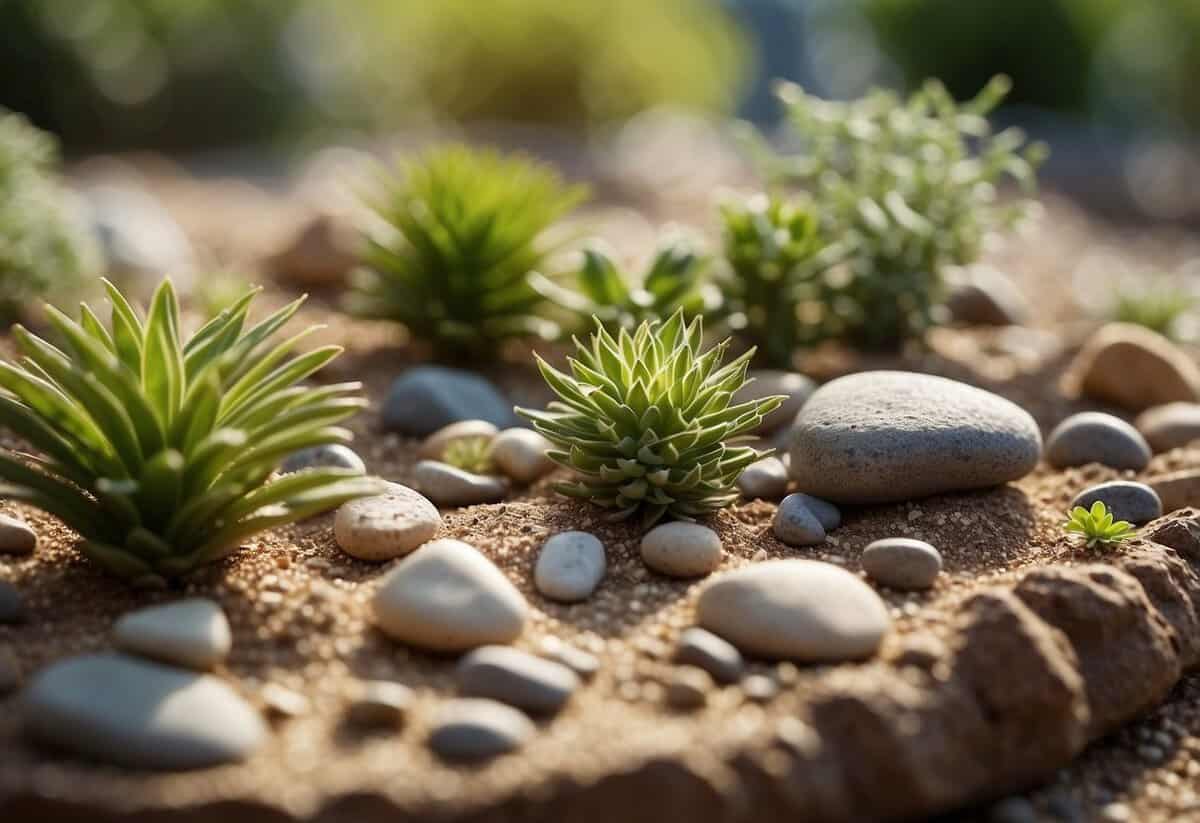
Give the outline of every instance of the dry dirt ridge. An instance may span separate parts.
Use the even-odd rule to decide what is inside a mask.
[[[755,664],[783,687],[765,706],[747,701],[735,685],[711,694],[707,709],[685,715],[664,710],[661,685],[673,634],[688,624],[696,585],[661,580],[640,569],[631,528],[596,523],[587,509],[536,499],[451,513],[444,532],[480,543],[528,593],[528,565],[545,534],[567,527],[591,527],[612,547],[610,580],[586,612],[543,604],[524,644],[552,632],[594,649],[605,662],[600,674],[522,751],[477,768],[452,767],[434,760],[423,744],[428,709],[452,690],[452,662],[406,651],[369,628],[365,603],[380,568],[346,562],[330,544],[324,518],[267,539],[223,569],[213,569],[187,588],[220,599],[235,626],[235,651],[225,674],[249,693],[268,679],[290,683],[313,699],[312,713],[280,725],[268,748],[246,764],[178,775],[128,772],[77,761],[35,748],[21,738],[14,698],[0,702],[0,820],[15,821],[370,821],[887,821],[923,816],[1032,785],[1068,762],[1088,744],[1162,701],[1182,673],[1200,662],[1200,511],[1184,509],[1147,526],[1139,540],[1111,556],[1067,554],[1046,562],[1046,522],[1041,512],[1025,525],[1043,550],[991,573],[956,576],[979,561],[947,552],[949,579],[923,602],[885,592],[899,620],[878,658],[868,664],[830,667]],[[28,665],[105,644],[110,619],[145,598],[99,576],[58,544],[17,569],[34,612],[30,623],[0,630]],[[339,684],[352,676],[391,676],[415,686],[423,696],[408,727],[384,738],[359,738],[340,728]],[[762,533],[773,506],[757,502],[717,518],[733,566],[753,561],[754,545],[775,556],[791,552]],[[1011,505],[1021,494],[1014,488],[928,501],[915,511],[940,523],[964,508]],[[854,545],[895,525],[851,513],[840,542]],[[1023,480],[1022,494],[1062,477]]]

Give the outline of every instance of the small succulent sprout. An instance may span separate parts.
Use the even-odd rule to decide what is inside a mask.
[[[560,332],[558,324],[546,316],[546,300],[530,283],[531,274],[542,269],[554,248],[547,238],[547,230],[586,196],[584,187],[566,185],[556,171],[520,156],[507,157],[493,151],[450,145],[403,164],[397,176],[387,182],[384,193],[370,203],[381,229],[367,237],[360,270],[356,272],[347,307],[361,315],[400,321],[413,336],[430,342],[441,355],[496,358],[503,340],[522,337],[555,338]]]
[[[491,437],[478,436],[454,439],[446,446],[442,458],[443,462],[455,467],[474,474],[486,475],[492,473],[493,465],[491,454]]]
[[[1089,510],[1078,505],[1070,512],[1070,519],[1062,526],[1068,533],[1085,537],[1087,547],[1092,548],[1098,545],[1110,545],[1122,542],[1134,536],[1136,532],[1134,526],[1126,521],[1115,521],[1113,514],[1102,501],[1096,501]]]
[[[1195,290],[1183,279],[1161,275],[1156,277],[1120,281],[1116,286],[1109,313],[1112,320],[1139,325],[1152,330],[1169,338],[1179,338],[1186,330],[1182,321],[1187,318],[1194,322],[1193,314],[1199,302]]]
[[[557,447],[546,454],[575,473],[577,481],[556,485],[557,491],[611,509],[611,519],[624,519],[639,513],[646,527],[666,516],[687,520],[713,513],[737,500],[736,480],[744,468],[769,453],[745,445],[747,436],[784,398],[774,396],[737,404],[731,398],[745,383],[751,350],[722,367],[729,340],[702,352],[703,325],[700,316],[687,322],[679,309],[666,321],[645,321],[633,332],[623,329],[613,336],[599,322],[587,345],[575,339],[576,356],[569,359],[570,375],[537,358],[540,371],[558,398],[543,411],[517,410]]]
[[[671,231],[664,236],[646,271],[639,278],[623,272],[607,251],[599,246],[589,247],[582,252],[582,262],[572,289],[537,274],[534,285],[551,300],[589,323],[592,318],[598,318],[607,330],[614,333],[621,328],[632,330],[645,321],[670,317],[677,310],[682,310],[687,318],[712,315],[721,305],[721,292],[708,279],[711,260],[700,251],[698,241],[682,231]]]
[[[315,468],[273,477],[281,460],[297,450],[350,441],[351,433],[335,425],[365,407],[358,383],[310,387],[298,385],[341,352],[333,345],[294,355],[293,350],[316,326],[277,343],[271,338],[297,312],[303,297],[245,329],[248,308],[258,290],[251,290],[184,342],[180,335],[179,306],[169,279],[158,287],[145,317],[105,280],[113,314],[107,327],[85,303],[78,322],[50,306],[46,316],[64,341],[62,350],[16,325],[11,334],[23,357],[19,363],[0,362],[0,424],[43,454],[36,458],[0,448],[0,495],[35,507],[57,517],[81,536],[82,553],[122,577],[146,581],[177,577],[229,553],[252,534],[322,512],[354,498],[380,492],[381,482],[352,469]]]

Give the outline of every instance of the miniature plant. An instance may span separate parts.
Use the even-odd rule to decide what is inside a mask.
[[[828,299],[829,287],[823,275],[843,255],[842,248],[824,241],[815,209],[810,202],[763,195],[741,202],[731,201],[722,206],[724,251],[727,267],[719,282],[725,295],[728,326],[757,347],[765,364],[788,369],[796,347],[821,341],[834,319],[824,317],[845,308]]]
[[[33,127],[21,115],[4,113],[0,108],[0,320],[12,320],[26,303],[52,292],[63,292],[97,268],[99,258],[97,249],[69,193],[56,177],[58,160],[55,139]]]
[[[574,471],[579,480],[555,486],[559,492],[612,509],[612,519],[621,519],[640,513],[646,527],[666,515],[687,520],[713,512],[737,500],[736,479],[744,468],[767,453],[739,443],[783,398],[773,397],[734,404],[731,396],[744,385],[752,350],[722,367],[728,340],[702,353],[702,319],[698,317],[685,324],[683,312],[678,310],[665,322],[643,322],[633,334],[623,328],[614,337],[598,323],[588,345],[576,340],[576,357],[569,359],[571,374],[562,373],[537,356],[540,372],[559,397],[543,411],[517,410],[559,449],[546,453],[556,462]]]
[[[83,537],[82,552],[118,575],[139,581],[179,576],[231,552],[247,535],[295,521],[379,489],[379,482],[344,469],[316,468],[270,479],[281,458],[303,448],[350,441],[350,433],[333,425],[365,407],[357,383],[311,388],[297,385],[335,357],[341,349],[329,345],[297,356],[290,353],[315,327],[276,344],[270,338],[296,313],[303,297],[244,330],[252,290],[183,343],[180,336],[178,303],[169,280],[158,286],[145,319],[105,280],[113,311],[108,328],[85,303],[78,322],[48,306],[48,318],[65,342],[62,350],[16,325],[11,334],[24,357],[19,364],[0,361],[0,423],[45,454],[31,459],[0,448],[0,496],[28,503],[57,517]]]
[[[492,471],[491,438],[480,436],[460,438],[453,440],[447,445],[443,453],[442,459],[445,463],[471,473],[478,474],[488,474]]]
[[[542,267],[551,249],[543,240],[546,230],[585,197],[583,188],[566,185],[554,170],[520,157],[505,157],[493,151],[454,146],[435,150],[403,166],[402,173],[388,184],[387,193],[372,206],[390,233],[370,237],[348,306],[358,314],[398,320],[415,336],[430,341],[443,354],[495,357],[504,339],[527,336],[554,338],[559,326],[543,315],[544,298],[530,283],[530,274]]]
[[[585,319],[596,318],[612,333],[623,327],[632,330],[645,321],[669,317],[677,310],[682,310],[687,318],[713,313],[721,303],[721,293],[706,280],[710,261],[700,254],[692,240],[683,234],[673,234],[664,239],[645,273],[636,278],[621,271],[611,257],[598,247],[583,251],[583,261],[572,290],[538,274],[533,284],[551,300]]]
[[[1116,321],[1137,324],[1171,338],[1178,337],[1180,330],[1180,321],[1194,309],[1197,301],[1195,295],[1183,286],[1163,278],[1159,281],[1148,285],[1143,283],[1131,284],[1118,288],[1111,309],[1111,318]]]
[[[971,101],[958,105],[939,82],[930,81],[905,100],[891,92],[876,90],[858,101],[840,102],[819,99],[791,83],[779,87],[797,154],[779,157],[760,147],[769,175],[778,182],[802,186],[814,199],[824,228],[848,248],[844,264],[825,278],[825,300],[833,309],[810,321],[807,337],[837,339],[865,347],[892,347],[921,334],[936,321],[944,296],[943,267],[976,261],[988,234],[1012,227],[1035,207],[1030,200],[998,203],[996,187],[1005,177],[1015,180],[1030,194],[1036,190],[1035,170],[1046,152],[1040,144],[1026,145],[1024,134],[1013,128],[993,134],[986,116],[1007,94],[1010,82],[998,75]]]
[[[1062,526],[1068,533],[1080,535],[1085,538],[1087,547],[1092,548],[1099,544],[1107,546],[1119,543],[1134,536],[1135,530],[1132,524],[1126,521],[1114,521],[1114,516],[1102,501],[1096,501],[1089,510],[1078,505],[1070,512],[1070,519]]]

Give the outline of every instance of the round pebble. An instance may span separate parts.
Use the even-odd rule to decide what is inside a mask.
[[[23,598],[19,590],[12,584],[4,580],[0,580],[0,624],[8,624],[22,622],[26,616],[26,610]]]
[[[475,474],[439,461],[424,460],[417,463],[413,473],[414,482],[418,489],[439,506],[465,506],[502,501],[509,493],[509,482],[503,477]]]
[[[771,560],[728,571],[706,584],[697,601],[697,623],[737,646],[743,653],[771,659],[789,659],[805,662],[836,662],[869,658],[876,652],[891,623],[887,609],[877,592],[852,573],[832,564],[800,559]]]
[[[1173,402],[1148,409],[1138,416],[1134,424],[1155,453],[1158,453],[1185,446],[1196,440],[1200,440],[1200,404],[1188,402]]]
[[[396,640],[434,651],[465,651],[483,645],[509,643],[522,633],[528,609],[523,596],[491,561],[469,544],[454,539],[440,539],[428,543],[401,561],[385,575],[372,601],[375,620],[381,629]]]
[[[501,428],[517,422],[511,404],[488,380],[473,372],[439,366],[418,366],[407,371],[392,384],[382,410],[384,429],[412,436],[424,437],[452,423],[467,420],[481,419]]]
[[[311,468],[342,468],[354,470],[362,474],[366,474],[366,467],[361,457],[347,446],[340,444],[327,444],[300,450],[288,456],[281,465],[281,472],[291,473]]]
[[[0,554],[27,555],[34,552],[38,543],[37,533],[22,520],[0,513]]]
[[[343,504],[336,513],[334,524],[334,535],[339,546],[346,554],[362,560],[383,561],[406,555],[433,537],[441,523],[441,517],[436,507],[426,498],[416,491],[398,483],[388,483],[384,494],[356,499]]]
[[[495,424],[482,420],[463,420],[443,427],[427,437],[421,444],[418,450],[418,457],[422,459],[441,460],[448,446],[457,441],[466,439],[483,438],[491,441],[499,431]]]
[[[1000,396],[967,384],[936,376],[898,371],[873,371],[849,375],[827,383],[814,393],[798,414],[791,451],[791,473],[800,491],[838,503],[881,503],[902,501],[934,494],[994,486],[1023,477],[1037,465],[1041,452],[1040,430],[1029,413]]]
[[[809,507],[806,502],[807,495],[799,494],[791,494],[780,503],[772,523],[772,531],[781,542],[793,546],[807,546],[822,543],[826,537],[826,532],[816,515]]]
[[[499,433],[492,442],[491,457],[496,466],[507,476],[518,483],[527,484],[534,482],[554,469],[556,464],[547,456],[547,451],[553,446],[541,433],[525,428],[510,428]]]
[[[1046,444],[1046,459],[1055,468],[1064,468],[1083,465],[1094,462],[1113,468],[1140,471],[1147,466],[1152,456],[1149,445],[1135,428],[1120,418],[1100,412],[1083,412],[1068,417],[1051,431]]]
[[[411,707],[414,698],[412,690],[403,684],[390,681],[374,680],[357,683],[352,693],[350,704],[347,711],[347,720],[354,725],[365,727],[397,727],[403,723]]]
[[[534,578],[537,589],[545,596],[561,602],[575,602],[586,599],[594,592],[604,576],[606,569],[606,559],[604,547],[600,540],[593,535],[583,531],[570,531],[554,535],[543,545],[536,564]]]
[[[669,576],[685,578],[709,574],[719,566],[723,556],[722,543],[716,532],[705,526],[696,523],[682,522],[670,522],[654,527],[641,540],[641,555],[644,561],[651,569]]]
[[[1157,492],[1146,484],[1129,481],[1117,480],[1096,485],[1084,490],[1072,501],[1071,508],[1079,506],[1089,509],[1097,501],[1102,501],[1112,513],[1115,520],[1125,520],[1136,525],[1142,525],[1163,515],[1163,504]]]
[[[267,734],[260,716],[224,682],[210,675],[169,667],[107,652],[64,659],[37,673],[22,695],[23,718],[28,731],[39,741],[108,763],[135,768],[183,770],[241,761],[261,746]]]
[[[668,704],[676,709],[687,710],[698,709],[706,704],[708,694],[714,687],[713,680],[709,673],[697,667],[684,665],[674,670],[667,685],[665,696]]]
[[[579,678],[571,669],[559,663],[506,646],[486,646],[477,649],[462,658],[457,669],[457,680],[460,692],[465,696],[493,699],[535,714],[553,714],[561,709],[579,686]]]
[[[528,717],[515,708],[493,700],[474,698],[450,700],[441,706],[434,717],[429,738],[430,748],[444,760],[459,762],[472,762],[490,759],[517,749],[534,736],[537,729]]]
[[[742,495],[748,499],[776,500],[784,496],[789,482],[787,469],[779,458],[771,456],[754,462],[743,471],[737,481],[738,488]]]
[[[863,569],[873,580],[888,587],[905,590],[916,590],[930,588],[942,569],[942,557],[936,548],[926,542],[909,538],[893,537],[874,541],[864,549],[861,559]]]
[[[742,403],[773,396],[783,396],[784,400],[778,408],[766,415],[752,433],[761,435],[776,431],[791,423],[803,405],[817,388],[816,383],[805,375],[793,372],[772,370],[752,370],[747,374],[751,381],[742,386],[734,395],[732,403]]]
[[[232,646],[232,635],[227,618],[217,603],[203,598],[192,598],[171,603],[146,608],[125,614],[115,624],[113,630],[114,644],[121,650],[164,662],[201,670],[210,669],[225,660]]]
[[[731,683],[739,680],[744,670],[744,663],[741,653],[733,645],[709,631],[699,627],[692,627],[683,631],[679,637],[674,658],[676,662],[701,668],[710,674],[714,680],[723,683]]]
[[[779,687],[773,679],[765,675],[755,674],[744,678],[740,684],[743,693],[747,699],[754,702],[765,703],[775,698],[779,692]]]

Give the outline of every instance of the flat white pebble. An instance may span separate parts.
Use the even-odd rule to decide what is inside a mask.
[[[861,559],[862,568],[873,580],[888,587],[905,590],[917,590],[931,587],[942,569],[942,557],[939,551],[929,543],[911,538],[893,537],[874,541],[864,549]]]
[[[353,500],[342,505],[335,515],[334,534],[339,547],[347,554],[358,559],[373,561],[383,561],[406,555],[433,537],[441,523],[441,516],[434,504],[416,491],[397,483],[388,483],[386,493]]]
[[[440,706],[433,719],[429,739],[430,748],[440,757],[449,761],[473,762],[490,759],[517,749],[534,736],[536,728],[530,719],[517,709],[497,701],[475,698],[463,698],[449,701]]]
[[[416,465],[413,471],[414,483],[421,492],[439,506],[466,506],[503,500],[509,492],[509,482],[503,477],[475,474],[439,461],[423,460]]]
[[[382,580],[371,604],[375,621],[384,632],[399,641],[435,651],[463,651],[483,645],[511,642],[521,634],[527,617],[528,608],[523,596],[509,580],[490,560],[469,544],[454,539],[439,539],[428,543],[399,562]]]
[[[606,570],[606,559],[604,547],[600,540],[590,533],[579,531],[570,531],[557,534],[548,539],[542,547],[535,568],[535,585],[542,594],[554,600],[565,602],[575,602],[586,599],[592,594],[603,578]]]
[[[492,442],[491,458],[500,471],[516,482],[523,484],[532,483],[554,469],[556,464],[545,454],[553,446],[543,435],[530,429],[522,428],[510,428],[499,433]]]
[[[723,555],[722,543],[716,532],[701,524],[685,522],[670,522],[654,527],[641,540],[641,554],[644,561],[651,569],[670,576],[685,578],[709,574],[719,566]]]
[[[202,598],[191,598],[128,613],[118,619],[113,628],[113,643],[121,650],[164,662],[201,670],[207,670],[224,661],[232,647],[232,636],[228,620],[219,605],[213,601]]]

